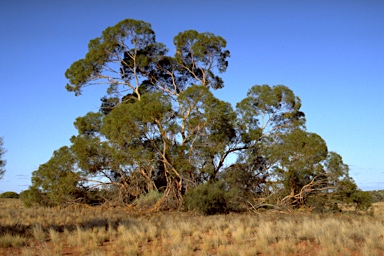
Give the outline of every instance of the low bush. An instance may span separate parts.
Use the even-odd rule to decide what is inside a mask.
[[[48,206],[52,206],[52,204],[47,195],[39,190],[32,187],[28,188],[30,189],[21,192],[20,194],[20,198],[26,207],[30,207],[34,205]]]
[[[372,205],[373,198],[371,194],[369,193],[370,192],[357,190],[352,196],[352,200],[356,210],[368,210]]]
[[[7,191],[9,192],[5,192],[1,194],[0,193],[0,198],[17,198],[15,199],[19,198],[19,194],[15,192]]]
[[[163,193],[160,192],[155,190],[151,190],[146,194],[141,195],[135,202],[135,205],[142,208],[147,208],[151,207],[155,205],[157,201],[163,197]]]
[[[224,189],[224,183],[220,182],[216,182],[212,183],[207,183],[201,184],[195,188],[192,189],[187,192],[184,199],[184,204],[188,210],[195,210],[205,215],[222,214],[227,213],[231,211],[238,211],[237,204],[233,202],[237,193],[236,194],[236,190],[228,191]]]

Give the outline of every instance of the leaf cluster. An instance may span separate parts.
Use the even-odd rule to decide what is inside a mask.
[[[100,84],[108,84],[107,94],[114,94],[113,99],[126,100],[126,96],[131,95],[127,98],[140,98],[143,91],[159,90],[172,95],[177,95],[189,85],[198,84],[218,89],[224,87],[224,82],[215,72],[224,73],[228,65],[229,51],[225,49],[227,43],[222,37],[209,33],[200,33],[194,30],[189,30],[178,34],[174,39],[176,51],[174,56],[167,55],[168,51],[164,44],[157,42],[155,34],[150,24],[139,20],[125,19],[114,26],[106,28],[100,37],[90,40],[88,47],[88,52],[85,57],[73,63],[65,73],[66,78],[70,81],[65,88],[79,96],[85,86]],[[123,97],[119,96],[121,92],[127,90],[131,91]],[[117,103],[113,102],[113,106]]]

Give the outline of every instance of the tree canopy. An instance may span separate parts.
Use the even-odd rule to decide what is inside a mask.
[[[192,30],[179,33],[174,39],[175,50],[175,56],[167,56],[168,50],[164,44],[156,42],[155,33],[152,29],[150,24],[139,20],[126,19],[113,26],[104,30],[101,36],[90,41],[88,45],[89,50],[85,57],[73,63],[65,73],[69,82],[66,87],[68,91],[72,91],[77,95],[81,94],[83,87],[99,84],[109,84],[107,92],[111,97],[121,99],[121,91],[130,91],[130,96],[140,99],[142,93],[148,90],[160,90],[170,95],[177,95],[189,85],[198,84],[218,89],[223,87],[223,80],[213,72],[217,71],[220,73],[225,72],[228,65],[227,59],[230,55],[229,51],[225,49],[227,43],[222,37],[209,33],[202,33]]]
[[[47,163],[41,165],[33,174],[31,192],[43,195],[51,205],[89,199],[89,195],[96,195],[102,203],[135,204],[138,199],[155,191],[162,195],[153,208],[181,208],[184,200],[188,207],[200,207],[207,214],[251,207],[256,208],[268,203],[278,206],[324,208],[330,200],[343,200],[348,197],[342,188],[348,184],[351,193],[358,190],[348,173],[348,167],[337,153],[328,151],[326,143],[319,135],[306,131],[304,114],[301,110],[301,100],[286,86],[255,85],[250,88],[246,97],[233,108],[231,104],[216,98],[212,90],[223,88],[224,82],[218,74],[226,71],[230,55],[224,39],[211,33],[200,33],[194,30],[181,31],[174,39],[175,55],[170,56],[165,45],[156,41],[155,33],[147,22],[127,19],[103,31],[101,36],[90,41],[87,53],[84,58],[74,62],[65,73],[69,82],[65,88],[79,96],[85,87],[107,84],[107,95],[101,99],[100,112],[92,112],[77,118],[74,124],[79,133],[71,138],[71,146],[59,148]],[[321,198],[321,204],[313,204],[313,198]]]

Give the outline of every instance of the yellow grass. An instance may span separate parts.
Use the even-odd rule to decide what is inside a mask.
[[[176,212],[144,214],[135,212],[128,208],[111,208],[80,206],[65,208],[26,208],[16,199],[0,200],[0,255],[139,255],[352,255],[384,255],[384,203],[374,204],[374,214],[311,214],[297,213],[289,214],[267,213],[256,213],[203,216],[190,213]]]

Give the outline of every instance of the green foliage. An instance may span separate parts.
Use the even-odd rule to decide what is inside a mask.
[[[239,204],[242,203],[248,205],[255,198],[261,197],[265,196],[266,186],[267,180],[269,176],[268,168],[268,164],[265,158],[259,154],[257,150],[253,150],[240,156],[237,160],[237,162],[226,168],[220,174],[220,179],[224,181],[229,190],[234,190],[238,192],[238,196],[237,201]]]
[[[141,194],[139,198],[134,202],[135,205],[141,208],[148,208],[153,207],[156,203],[158,201],[164,196],[163,193],[160,192],[155,190],[152,190],[145,194]]]
[[[345,180],[341,182],[338,188],[338,198],[345,203],[349,204],[354,206],[356,210],[365,210],[369,209],[372,205],[373,201],[373,198],[370,192],[364,191],[359,190],[356,184],[353,180]]]
[[[354,205],[357,210],[365,210],[369,209],[372,205],[373,199],[370,193],[366,191],[357,190],[352,196],[352,200]]]
[[[291,132],[280,136],[280,142],[274,149],[271,157],[279,163],[279,167],[275,169],[276,174],[284,185],[287,191],[294,195],[300,192],[303,187],[314,179],[319,179],[315,177],[324,176],[325,179],[324,169],[321,162],[326,159],[328,152],[325,142],[319,135],[298,129],[296,129]]]
[[[3,178],[4,172],[5,174],[5,169],[6,161],[3,157],[6,152],[5,148],[3,146],[3,139],[4,138],[0,137],[0,179]]]
[[[102,114],[98,112],[97,113],[93,112],[89,112],[88,114],[83,117],[78,117],[74,123],[75,128],[76,128],[81,135],[89,137],[96,136],[94,135],[101,131],[100,130],[102,125]]]
[[[9,191],[7,192],[3,192],[5,193],[0,194],[0,198],[15,198],[15,199],[19,198],[19,194],[15,192]]]
[[[44,199],[44,203],[54,205],[75,201],[79,191],[78,185],[79,181],[79,174],[75,170],[76,159],[68,147],[64,146],[55,152],[50,160],[46,163],[41,165],[37,170],[32,173],[32,188],[30,188],[30,197],[39,196],[39,194],[44,194],[49,199],[49,203]]]
[[[301,105],[301,101],[288,87],[280,85],[272,87],[268,85],[255,85],[247,92],[247,97],[237,104],[237,110],[239,117],[240,125],[242,136],[246,143],[259,139],[267,134],[270,135],[287,132],[290,129],[303,126],[305,122],[305,117],[304,113],[300,111]]]
[[[382,202],[384,202],[384,190],[376,190],[372,191],[367,191],[371,194],[373,201],[373,203]]]
[[[118,95],[119,91],[129,89],[132,93],[128,94],[140,100],[143,89],[153,88],[173,95],[177,94],[188,86],[196,83],[218,89],[223,87],[223,80],[214,74],[215,69],[221,73],[225,71],[228,65],[227,59],[230,55],[229,51],[225,49],[226,43],[224,39],[211,33],[201,33],[191,30],[180,33],[175,37],[174,42],[176,49],[175,57],[167,56],[168,49],[161,43],[156,42],[155,33],[152,29],[150,24],[140,20],[126,19],[104,30],[101,36],[90,41],[88,47],[88,52],[85,57],[73,63],[65,74],[69,82],[65,88],[79,95],[84,87],[92,84],[96,81],[110,85],[106,93]],[[121,75],[119,76],[111,76],[111,71]]]
[[[195,188],[192,189],[187,192],[184,198],[184,203],[185,207],[189,210],[194,210],[206,215],[222,214],[227,213],[231,211],[238,211],[240,207],[235,200],[237,195],[237,191],[233,190],[229,191],[225,190],[225,184],[219,181],[220,182],[207,183],[201,184]]]
[[[88,112],[85,116],[77,118],[74,124],[78,131],[80,135],[71,137],[71,141],[73,144],[70,149],[73,153],[73,157],[76,158],[78,167],[82,169],[83,173],[87,173],[94,174],[101,170],[105,169],[108,164],[109,154],[108,150],[109,148],[107,144],[102,142],[102,138],[100,136],[100,131],[103,124],[103,115],[100,113]]]
[[[22,201],[26,207],[31,207],[35,205],[49,206],[53,206],[52,205],[51,201],[47,195],[40,190],[35,187],[31,186],[28,190],[25,190],[20,193],[19,197]]]
[[[302,206],[303,209],[307,208],[311,209],[312,212],[319,213],[331,213],[342,212],[342,209],[338,206],[340,205],[337,204],[341,202],[333,199],[329,194],[323,193],[321,194],[313,195],[307,198],[305,205]]]
[[[282,201],[297,207],[307,206],[317,210],[322,211],[333,207],[332,195],[336,193],[339,186],[346,180],[350,180],[348,166],[343,163],[341,156],[334,152],[329,152],[325,142],[319,135],[299,129],[295,129],[290,132],[279,136],[279,143],[272,149],[271,158],[279,164],[275,168],[273,173],[276,178],[284,187],[286,195]]]
[[[211,85],[215,89],[219,89],[224,86],[223,81],[220,77],[214,75],[210,69],[215,65],[218,70],[221,73],[226,71],[228,64],[227,58],[230,56],[230,52],[222,49],[226,47],[226,42],[222,37],[209,33],[199,33],[194,30],[189,30],[184,32],[180,32],[174,39],[174,43],[176,47],[176,53],[175,58],[178,66],[189,71],[203,86]]]
[[[319,135],[305,131],[305,116],[301,109],[301,100],[286,86],[255,85],[251,87],[246,97],[236,105],[236,110],[227,102],[222,101],[214,96],[210,89],[221,89],[225,82],[216,74],[226,72],[230,55],[224,39],[211,33],[200,33],[194,30],[181,31],[174,39],[175,55],[170,56],[165,45],[156,41],[155,33],[150,24],[139,20],[126,19],[104,30],[100,37],[90,40],[85,57],[73,63],[65,73],[68,80],[67,90],[79,95],[84,87],[99,84],[108,84],[107,96],[101,98],[100,113],[90,112],[76,119],[74,124],[79,133],[71,138],[72,145],[55,151],[53,157],[32,174],[32,187],[22,196],[27,203],[53,205],[79,201],[90,202],[113,201],[119,203],[135,203],[141,207],[151,207],[162,197],[159,203],[169,204],[163,208],[178,208],[183,200],[186,208],[200,211],[205,214],[225,213],[232,210],[236,211],[256,198],[267,198],[268,203],[285,204],[297,207],[328,207],[330,200],[338,195],[340,200],[349,200],[341,188],[344,181],[350,180],[348,167],[336,153],[328,151],[325,141]],[[352,202],[359,206],[368,201],[365,195],[354,189]]]
[[[214,97],[207,87],[199,86],[194,85],[190,87],[180,94],[178,98],[179,108],[178,114],[182,122],[180,129],[183,140],[181,142],[184,147],[189,148],[190,162],[193,166],[201,166],[201,171],[210,178],[214,179],[216,175],[223,166],[223,162],[230,152],[228,152],[230,146],[235,146],[236,142],[236,114],[229,103],[220,100]]]
[[[81,89],[91,81],[101,79],[103,72],[107,69],[106,65],[110,62],[114,62],[114,61],[126,63],[128,61],[123,58],[128,52],[135,59],[139,50],[143,50],[150,45],[155,43],[155,35],[151,27],[151,25],[145,22],[129,19],[127,19],[120,22],[113,27],[109,27],[103,31],[102,36],[94,39],[89,42],[88,47],[89,51],[84,58],[74,62],[65,74],[70,83],[66,87],[68,91],[73,91],[77,95],[81,94]],[[126,69],[128,72],[123,74],[125,79],[130,79],[132,75],[132,70]],[[110,81],[111,89],[116,85],[116,81]],[[138,68],[138,66],[130,67],[131,68]],[[128,50],[132,48],[133,52]],[[141,64],[143,60],[138,63]]]

